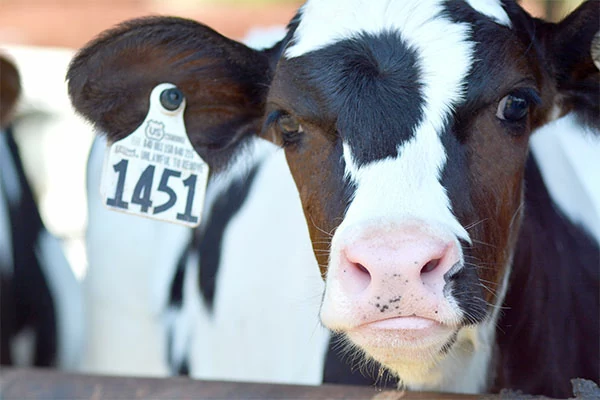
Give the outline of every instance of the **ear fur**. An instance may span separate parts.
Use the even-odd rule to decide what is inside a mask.
[[[228,161],[231,152],[243,139],[259,131],[264,110],[264,105],[272,74],[267,53],[253,50],[242,44],[226,38],[206,26],[194,21],[172,17],[149,17],[128,21],[102,34],[78,53],[71,63],[67,76],[69,83],[69,94],[76,110],[89,120],[113,142],[133,132],[143,121],[148,110],[150,93],[157,84],[165,82],[175,84],[185,95],[187,104],[184,117],[189,137],[196,150],[214,168]]]
[[[6,128],[9,124],[16,104],[21,92],[20,76],[18,71],[14,64],[4,57],[0,55],[0,128]]]
[[[546,49],[547,57],[551,59],[554,68],[557,87],[564,112],[574,111],[583,123],[596,129],[600,129],[600,70],[592,55],[598,56],[593,50],[593,42],[600,30],[600,2],[590,0],[585,2],[552,29],[550,42]]]

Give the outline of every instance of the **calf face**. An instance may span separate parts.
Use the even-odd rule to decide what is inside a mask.
[[[321,312],[322,324],[348,338],[348,344],[391,369],[410,387],[451,388],[459,367],[478,372],[463,389],[480,390],[485,386],[494,326],[502,301],[522,215],[523,177],[530,132],[550,120],[573,110],[588,124],[598,126],[598,72],[590,55],[591,40],[598,29],[598,8],[588,2],[557,26],[533,19],[512,2],[478,1],[325,1],[309,1],[290,23],[287,36],[272,49],[253,51],[199,24],[175,18],[150,18],[129,22],[109,31],[79,53],[69,70],[70,92],[75,107],[112,140],[134,131],[144,118],[151,89],[162,81],[175,84],[187,95],[186,126],[196,150],[218,174],[249,137],[258,134],[282,146],[299,193],[317,260],[326,283]]]

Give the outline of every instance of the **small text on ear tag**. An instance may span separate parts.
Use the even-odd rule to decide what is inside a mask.
[[[156,86],[151,92],[149,111],[144,121],[132,134],[110,145],[104,162],[100,192],[104,203],[110,209],[159,220],[183,224],[192,227],[199,226],[209,172],[208,165],[203,161],[193,148],[188,138],[184,122],[185,98],[183,94],[174,84],[163,83]]]

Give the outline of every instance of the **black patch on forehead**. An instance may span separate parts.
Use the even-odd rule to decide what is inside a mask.
[[[415,128],[422,121],[424,100],[421,90],[421,80],[417,53],[406,44],[398,32],[385,32],[377,35],[363,33],[352,38],[343,40],[319,50],[286,61],[287,67],[296,80],[295,85],[303,91],[303,96],[310,96],[317,105],[319,113],[329,118],[340,137],[351,147],[357,166],[380,159],[397,156],[397,147],[413,137]]]

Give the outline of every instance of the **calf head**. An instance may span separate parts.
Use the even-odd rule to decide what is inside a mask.
[[[530,133],[548,121],[572,110],[586,123],[598,126],[598,71],[590,55],[591,42],[598,29],[598,7],[587,2],[561,23],[553,24],[534,19],[510,1],[357,1],[309,0],[290,23],[287,36],[273,48],[260,51],[250,49],[194,22],[175,18],[148,18],[128,22],[106,33],[82,50],[72,63],[68,76],[71,96],[75,107],[113,141],[134,130],[144,119],[150,91],[157,83],[170,82],[178,86],[188,99],[185,119],[192,144],[216,173],[223,170],[247,140],[257,135],[282,146],[302,203],[315,254],[327,286],[321,308],[322,324],[346,337],[349,346],[382,363],[411,387],[444,388],[449,362],[479,351],[489,355],[493,330],[505,288],[523,211],[524,171]],[[472,390],[480,390],[486,382],[484,372]],[[474,367],[485,371],[485,360]]]

